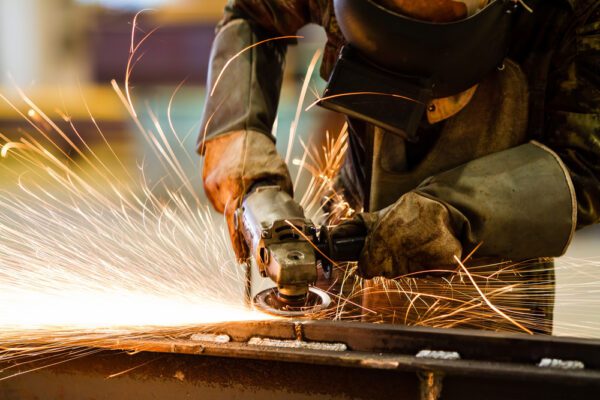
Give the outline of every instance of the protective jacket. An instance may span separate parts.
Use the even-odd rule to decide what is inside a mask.
[[[440,109],[431,108],[420,127],[419,142],[411,143],[360,121],[350,120],[350,149],[340,177],[347,195],[367,210],[374,211],[388,206],[406,192],[413,191],[441,202],[449,208],[453,227],[465,250],[483,242],[479,255],[517,259],[561,255],[567,247],[575,228],[599,222],[600,213],[600,3],[594,0],[532,0],[527,2],[534,12],[519,11],[505,68],[490,75],[471,94],[469,104],[456,114],[438,123]],[[253,47],[238,57],[206,103],[200,149],[204,139],[209,142],[237,131],[248,131],[269,137],[277,108],[287,41],[275,40]],[[211,57],[212,69],[207,88],[213,88],[218,73],[230,58],[246,47],[268,38],[295,34],[304,24],[315,23],[324,27],[328,37],[320,73],[326,80],[344,43],[330,0],[231,0],[219,25]],[[278,168],[272,172],[271,180],[288,180],[281,176]],[[253,177],[246,177],[249,187]]]

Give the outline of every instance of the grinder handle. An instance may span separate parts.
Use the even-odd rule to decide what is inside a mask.
[[[356,225],[343,230],[337,229],[332,229],[326,226],[322,226],[319,235],[319,250],[325,254],[329,259],[338,262],[353,262],[358,261],[366,240],[367,233],[366,228]],[[322,257],[321,261],[324,269],[331,267],[331,263],[327,258]]]

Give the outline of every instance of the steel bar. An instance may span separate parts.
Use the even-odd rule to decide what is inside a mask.
[[[393,394],[398,398],[434,398],[439,389],[442,399],[523,398],[595,398],[600,395],[600,342],[596,340],[494,333],[468,330],[423,328],[339,322],[281,320],[222,324],[198,327],[198,335],[180,339],[126,340],[107,344],[104,351],[80,360],[76,360],[23,375],[0,383],[0,397],[9,399],[24,398],[51,398],[60,392],[63,399],[79,398],[72,393],[86,393],[95,398],[129,398],[114,391],[124,381],[129,382],[122,393],[129,393],[135,387],[140,398],[153,398],[145,385],[155,388],[151,393],[170,391],[169,399],[185,398],[194,394],[216,398],[266,398],[270,396],[293,398],[385,398]],[[83,384],[88,381],[92,382],[81,392]]]

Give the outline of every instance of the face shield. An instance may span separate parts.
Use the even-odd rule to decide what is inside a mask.
[[[422,3],[414,0],[384,0],[395,4],[406,3],[408,7],[401,14],[371,0],[333,0],[336,17],[347,44],[343,49],[330,77],[320,105],[368,122],[401,136],[410,141],[417,141],[417,127],[430,101],[435,98],[442,98],[458,94],[478,83],[488,74],[501,65],[508,50],[510,35],[515,13],[520,11],[518,3],[513,0],[493,0],[488,4],[475,0],[454,1],[444,0],[430,0],[434,3],[446,3],[448,12],[458,18],[461,11],[465,17],[448,22],[435,22],[418,19],[405,15],[418,12],[425,13],[426,9],[415,10],[414,5]]]

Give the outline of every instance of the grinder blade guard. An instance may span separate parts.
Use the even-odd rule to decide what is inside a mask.
[[[298,205],[288,193],[275,186],[258,186],[246,197],[237,215],[238,226],[249,248],[251,257],[255,261],[261,276],[270,278],[277,286],[257,294],[253,302],[256,307],[270,314],[292,316],[301,316],[322,309],[330,304],[329,296],[315,288],[311,287],[317,279],[317,259],[311,241],[316,241],[316,229],[313,223],[305,217],[302,207]]]
[[[314,224],[305,217],[302,207],[296,203],[290,195],[276,186],[262,186],[255,189],[246,198],[236,216],[236,222],[249,248],[251,257],[255,261],[261,276],[270,278],[277,286],[258,293],[253,300],[253,304],[257,309],[276,316],[297,317],[318,315],[327,309],[332,303],[330,296],[324,291],[314,286],[317,279],[317,267],[321,266],[325,275],[333,269],[333,263],[357,261],[364,246],[367,228],[359,224],[350,224],[336,231],[334,227],[322,226],[319,233]]]
[[[286,317],[305,317],[316,316],[328,309],[332,302],[330,296],[324,291],[315,287],[309,287],[307,295],[303,298],[291,299],[281,295],[276,287],[273,287],[260,292],[254,298],[253,303],[255,307],[261,311],[271,315]]]

